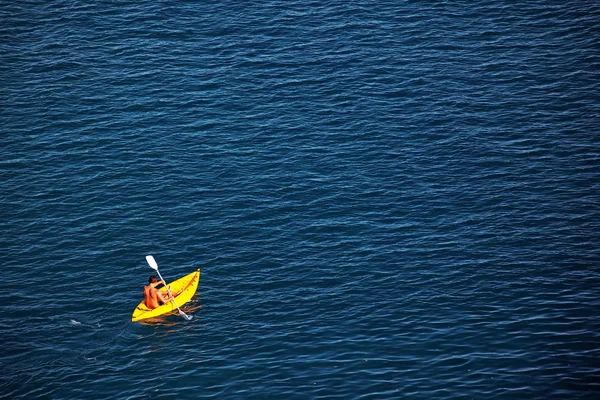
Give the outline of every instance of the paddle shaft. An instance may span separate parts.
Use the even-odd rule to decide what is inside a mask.
[[[189,318],[180,308],[173,295],[169,287],[166,283],[166,282],[161,275],[158,269],[156,269],[156,271],[158,274],[160,279],[164,282],[167,289],[168,294],[171,296],[172,300],[176,306],[178,310],[181,315],[187,317],[185,318]]]

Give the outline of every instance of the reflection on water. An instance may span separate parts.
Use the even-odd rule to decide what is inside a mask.
[[[133,323],[148,327],[155,328],[148,334],[143,334],[139,337],[143,339],[151,337],[163,337],[173,333],[177,333],[180,334],[194,327],[198,329],[197,325],[199,320],[199,312],[202,308],[202,304],[196,304],[198,300],[192,300],[183,307],[180,308],[187,314],[195,317],[190,321],[180,316],[177,310],[157,317],[145,319]]]

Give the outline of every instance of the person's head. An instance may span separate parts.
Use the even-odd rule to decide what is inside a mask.
[[[154,275],[151,275],[149,278],[149,283],[154,283],[158,282],[158,278]]]

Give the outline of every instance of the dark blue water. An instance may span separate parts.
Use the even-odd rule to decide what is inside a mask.
[[[121,2],[104,1],[4,2],[0,5],[0,249],[4,294],[0,307],[0,397],[14,399],[209,399],[598,399],[600,395],[600,6],[595,2],[514,1],[454,2],[397,1]],[[151,269],[145,264],[145,256],[153,253],[167,281],[201,268],[199,292],[183,309],[195,318],[188,323],[176,313],[145,324],[129,322]]]

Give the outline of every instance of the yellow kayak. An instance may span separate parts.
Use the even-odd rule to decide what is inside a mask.
[[[180,307],[191,299],[194,295],[198,287],[200,276],[200,268],[198,270],[187,275],[167,285],[171,287],[171,293],[176,293],[182,290],[180,294],[175,297],[176,302]],[[146,306],[144,300],[134,309],[132,316],[132,322],[154,317],[177,310],[176,303],[172,301],[162,305],[154,309],[150,309]],[[158,290],[166,292],[167,288],[164,286]]]

